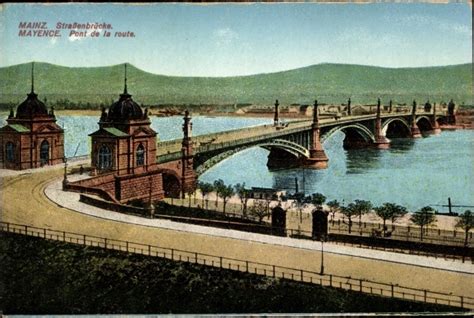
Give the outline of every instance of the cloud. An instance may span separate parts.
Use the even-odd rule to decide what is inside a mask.
[[[57,37],[52,37],[49,41],[50,45],[54,46],[57,42],[58,37],[57,39]]]
[[[215,40],[218,45],[226,45],[230,44],[239,38],[239,37],[238,33],[229,28],[220,28],[222,29],[218,29],[213,32],[213,36]]]
[[[337,41],[345,43],[352,49],[355,47],[365,47],[373,49],[378,49],[383,47],[392,46],[402,46],[406,41],[400,36],[388,33],[382,34],[379,33],[364,27],[358,27],[354,28],[346,29],[337,35],[335,39]]]
[[[470,27],[466,25],[454,22],[448,22],[439,18],[427,15],[417,14],[411,14],[411,15],[392,17],[394,16],[385,16],[385,19],[392,23],[397,23],[401,25],[408,26],[415,25],[422,26],[428,28],[437,28],[440,30],[460,35],[472,35],[472,31]]]

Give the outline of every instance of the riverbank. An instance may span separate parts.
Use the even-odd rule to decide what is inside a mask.
[[[274,118],[274,113],[270,111],[268,112],[243,112],[238,111],[232,112],[207,111],[205,112],[195,112],[191,114],[194,116],[221,117],[252,118]],[[474,109],[470,108],[461,108],[456,114],[457,125],[443,125],[442,129],[448,130],[461,129],[474,129]],[[101,111],[94,109],[67,109],[63,110],[56,110],[55,113],[62,116],[95,116],[100,117]],[[311,115],[309,114],[293,112],[291,113],[280,112],[279,115],[280,119],[306,119],[311,120]],[[150,116],[161,117],[179,116],[184,114],[184,111],[167,112],[169,111],[161,112],[157,109],[151,109],[149,112]],[[8,112],[1,112],[0,116],[7,116]]]

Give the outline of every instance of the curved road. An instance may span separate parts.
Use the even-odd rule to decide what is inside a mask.
[[[115,239],[124,240],[238,259],[264,263],[318,272],[320,267],[320,243],[268,236],[234,231],[218,230],[161,220],[153,220],[143,219],[139,222],[133,218],[124,220],[122,215],[113,212],[97,211],[95,217],[91,207],[81,212],[75,203],[71,203],[70,195],[78,195],[71,193],[64,194],[58,189],[63,171],[61,167],[51,167],[30,173],[7,176],[0,169],[0,189],[1,221],[22,224]],[[415,256],[333,245],[326,242],[324,260],[326,273],[399,285],[442,292],[452,293],[456,295],[474,297],[474,269],[472,264]],[[45,195],[45,191],[60,204],[52,201]],[[63,208],[67,202],[71,208]],[[112,217],[105,215],[112,212]],[[137,222],[141,224],[123,222]]]

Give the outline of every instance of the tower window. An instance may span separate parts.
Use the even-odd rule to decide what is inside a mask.
[[[6,160],[9,162],[15,162],[15,147],[14,143],[10,142],[7,142],[6,145]]]
[[[137,166],[141,166],[145,164],[145,150],[143,145],[141,144],[137,147],[136,156],[136,164]]]
[[[41,165],[44,165],[48,163],[49,159],[49,142],[46,140],[45,140],[41,143],[40,148],[40,159]]]
[[[110,169],[112,166],[112,152],[108,146],[104,145],[102,145],[99,150],[98,156],[97,158],[98,160],[97,165],[100,170]]]

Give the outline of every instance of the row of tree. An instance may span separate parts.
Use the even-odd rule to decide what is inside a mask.
[[[358,217],[359,221],[359,227],[361,227],[362,220],[362,215],[374,212],[378,217],[382,219],[384,236],[387,231],[386,221],[390,219],[393,228],[396,221],[404,216],[409,212],[406,208],[398,204],[386,202],[379,206],[373,206],[371,202],[363,200],[356,200],[346,206],[342,205],[336,200],[333,200],[326,203],[330,210],[332,220],[334,220],[336,211],[342,213],[348,220],[348,231],[351,232],[354,217]],[[420,240],[423,240],[423,236],[426,228],[436,222],[436,210],[429,206],[425,206],[411,215],[410,220],[412,223],[420,227]],[[473,213],[469,210],[467,210],[459,216],[456,224],[456,228],[462,228],[465,233],[465,240],[464,245],[468,245],[468,239],[469,231],[474,228],[474,218]],[[320,194],[313,194],[313,197],[321,198],[322,202],[318,204],[324,204],[324,196]]]
[[[250,189],[246,188],[245,183],[241,184],[239,183],[234,186],[225,184],[223,180],[219,179],[213,183],[201,182],[198,185],[206,205],[208,209],[209,193],[216,192],[216,209],[218,205],[218,199],[221,198],[223,203],[223,212],[225,213],[226,205],[228,201],[232,196],[237,195],[241,201],[242,211],[245,218],[249,212],[253,216],[258,217],[260,222],[265,217],[270,215],[270,203],[273,199],[282,201],[293,200],[300,211],[305,204],[312,204],[319,208],[325,203],[326,197],[320,193],[314,193],[308,196],[301,192],[279,197],[274,195],[266,198],[265,202],[257,201],[249,209],[248,204],[251,194]],[[399,219],[405,216],[409,212],[406,208],[398,204],[387,202],[379,206],[374,206],[370,201],[362,200],[357,200],[347,205],[342,205],[336,200],[327,202],[331,216],[331,220],[334,220],[336,211],[341,213],[348,219],[348,232],[351,234],[354,218],[358,218],[360,228],[362,224],[362,215],[374,212],[383,221],[383,234],[387,235],[387,222],[389,219],[394,229],[394,223]],[[420,240],[423,240],[423,236],[427,227],[436,222],[436,210],[429,206],[425,206],[411,215],[410,220],[412,223],[420,227]],[[465,235],[465,245],[467,245],[469,232],[474,226],[474,217],[472,211],[468,210],[459,216],[456,227],[464,229]]]
[[[248,202],[251,197],[251,191],[246,187],[245,183],[233,185],[226,185],[222,179],[217,179],[213,183],[203,182],[197,183],[207,210],[209,207],[209,194],[216,192],[216,197],[215,206],[217,209],[219,198],[222,199],[223,205],[223,213],[225,213],[227,203],[232,196],[237,195],[241,203],[241,210],[244,217],[251,216],[258,218],[259,222],[261,223],[264,217],[268,217],[270,214],[270,202],[278,198],[273,196],[265,199],[267,200],[257,200],[252,206],[248,207]]]

